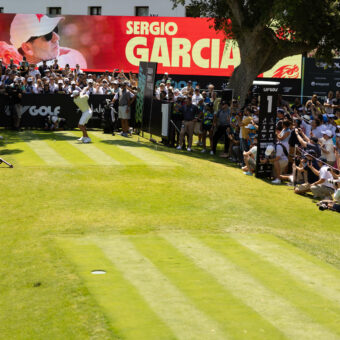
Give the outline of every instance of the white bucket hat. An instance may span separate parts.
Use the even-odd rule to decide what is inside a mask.
[[[39,37],[47,34],[53,31],[60,21],[64,19],[63,17],[55,17],[51,18],[45,15],[39,14],[16,14],[11,24],[10,31],[10,40],[12,44],[15,48],[19,49],[23,43],[28,41],[32,37]]]

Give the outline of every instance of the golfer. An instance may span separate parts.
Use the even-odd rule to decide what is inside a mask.
[[[89,143],[92,141],[91,140],[88,136],[85,124],[86,125],[91,117],[92,117],[92,111],[88,103],[89,96],[88,95],[83,92],[85,91],[79,92],[78,90],[74,90],[71,96],[74,100],[74,102],[81,111],[82,115],[79,122],[78,127],[82,132],[83,136],[80,138],[78,140],[84,143]]]

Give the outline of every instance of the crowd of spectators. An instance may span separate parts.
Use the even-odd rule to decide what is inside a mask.
[[[138,84],[138,80],[136,74],[129,74],[128,78],[123,71],[116,70],[113,72],[106,71],[100,74],[94,73],[84,73],[77,64],[75,69],[71,69],[67,63],[61,70],[58,60],[55,60],[53,65],[49,66],[44,62],[38,67],[34,64],[28,64],[25,60],[18,65],[11,62],[7,67],[2,64],[2,60],[0,58],[0,90],[4,91],[6,86],[18,86],[23,93],[30,94],[70,94],[75,90],[82,90],[86,88],[86,94],[104,94],[108,95],[117,93],[119,85],[128,80],[130,88],[136,88]]]
[[[340,192],[338,186],[340,163],[340,90],[334,94],[331,90],[323,101],[315,95],[303,104],[298,97],[291,105],[279,95],[277,105],[276,137],[277,141],[276,145],[268,145],[265,154],[265,158],[258,160],[259,163],[271,163],[273,167],[273,184],[280,184],[285,181],[295,186],[294,191],[298,194],[312,193],[314,197],[325,201],[328,205],[333,207],[333,198],[340,203]],[[190,81],[184,89],[174,89],[170,80],[166,74],[164,80],[156,90],[156,97],[161,100],[174,101],[174,110],[171,123],[173,127],[170,136],[170,144],[182,150],[185,146],[185,136],[187,136],[187,151],[192,152],[191,146],[193,134],[197,134],[198,138],[197,145],[201,147],[202,154],[207,151],[207,136],[210,141],[210,155],[216,154],[216,146],[223,137],[224,149],[220,156],[225,157],[239,165],[246,175],[252,175],[256,172],[257,156],[257,132],[259,128],[259,106],[258,99],[250,90],[243,108],[239,104],[237,97],[228,102],[222,100],[215,90],[214,85],[210,84],[207,90],[203,90],[197,85],[194,89]],[[338,210],[340,205],[335,204]]]
[[[273,184],[279,184],[285,181],[294,183],[296,194],[304,194],[310,192],[317,198],[331,200],[338,184],[331,183],[339,178],[337,170],[340,166],[340,91],[329,91],[328,96],[323,99],[314,95],[303,104],[297,97],[292,105],[279,96],[277,104],[276,145],[267,147],[266,158],[258,161],[273,163]],[[223,100],[212,83],[204,90],[197,84],[194,88],[190,80],[184,88],[174,88],[174,83],[166,72],[159,85],[155,89],[155,99],[174,103],[170,124],[169,144],[180,149],[186,148],[188,152],[192,152],[193,134],[198,136],[197,145],[202,153],[208,152],[207,138],[209,140],[210,154],[215,156],[218,143],[222,141],[224,145],[223,151],[220,156],[238,164],[246,175],[252,175],[256,171],[257,157],[257,135],[259,120],[259,106],[258,99],[250,89],[244,105],[240,107],[238,99]],[[101,74],[83,73],[78,64],[74,70],[67,65],[61,69],[56,59],[53,66],[28,64],[25,60],[19,65],[11,64],[5,67],[0,60],[0,95],[9,87],[16,88],[19,93],[70,94],[75,90],[82,91],[90,95],[100,94],[115,95],[124,84],[136,94],[138,83],[137,75],[130,73],[128,77],[122,71],[116,70],[112,73],[107,71]],[[340,194],[338,190],[333,197],[340,201]]]

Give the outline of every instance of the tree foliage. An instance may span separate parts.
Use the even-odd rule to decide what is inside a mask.
[[[188,5],[197,9],[196,12],[203,16],[213,18],[215,29],[224,31],[228,36],[233,35],[237,41],[242,40],[248,34],[257,32],[265,37],[269,40],[275,40],[278,49],[290,50],[294,53],[305,53],[315,49],[317,57],[329,60],[332,56],[340,47],[340,0],[316,0],[312,1],[308,0],[273,0],[275,1],[266,0],[171,0],[175,6],[179,4]],[[232,22],[231,26],[228,18]]]
[[[270,69],[283,58],[299,54],[305,54],[314,50],[316,58],[330,62],[335,53],[340,49],[340,0],[217,0],[171,0],[175,6],[180,4],[191,7],[191,12],[201,16],[212,18],[215,29],[224,31],[228,38],[233,37],[237,42],[240,49],[241,63],[234,71],[230,81],[229,86],[234,89],[235,95],[240,97],[242,103],[253,80],[260,74]]]

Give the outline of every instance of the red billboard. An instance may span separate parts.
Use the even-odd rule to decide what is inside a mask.
[[[211,20],[204,18],[137,17],[107,16],[66,16],[50,17],[40,14],[0,14],[0,56],[5,64],[12,58],[19,64],[24,54],[29,62],[38,64],[45,60],[58,59],[60,67],[64,67],[68,63],[72,69],[78,63],[82,69],[93,71],[113,70],[117,68],[126,72],[138,73],[138,66],[140,61],[147,61],[158,62],[158,73],[167,72],[171,74],[221,76],[230,76],[235,68],[240,62],[239,47],[231,40],[225,39],[224,33],[213,30]],[[271,70],[260,76],[282,78],[301,78],[301,56],[295,56],[282,60]]]

